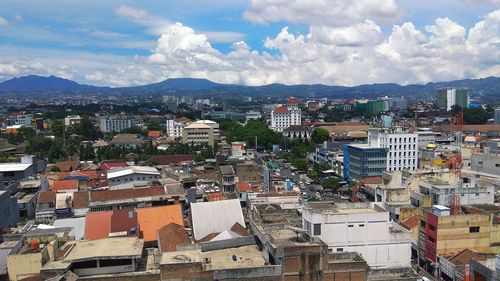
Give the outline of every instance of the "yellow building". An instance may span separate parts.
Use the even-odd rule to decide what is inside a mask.
[[[213,147],[214,145],[214,135],[213,128],[209,125],[201,123],[193,123],[183,128],[182,137],[182,143],[187,144],[192,144],[197,145],[206,144]]]

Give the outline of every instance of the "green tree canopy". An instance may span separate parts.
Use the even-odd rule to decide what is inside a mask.
[[[323,181],[322,185],[325,190],[331,190],[333,194],[334,193],[337,193],[340,186],[340,183],[338,178],[334,177],[330,177]]]
[[[311,141],[317,144],[320,144],[329,139],[329,131],[323,128],[315,128],[312,133],[311,136]]]

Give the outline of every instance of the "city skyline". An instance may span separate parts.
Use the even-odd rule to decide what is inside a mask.
[[[1,0],[0,26],[0,81],[29,74],[61,76],[85,84],[112,86],[128,86],[152,83],[175,77],[205,78],[216,82],[250,85],[260,85],[273,83],[300,84],[353,85],[388,82],[407,84],[493,76],[500,76],[499,54],[500,14],[500,1],[421,1],[417,4],[404,1],[379,0],[375,1],[275,1],[262,0],[244,1],[171,1],[167,3],[120,1],[87,1],[80,3],[61,1],[42,1],[30,2]]]

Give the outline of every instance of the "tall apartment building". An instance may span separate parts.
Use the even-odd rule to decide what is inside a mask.
[[[166,133],[167,137],[174,138],[181,138],[183,129],[186,125],[185,123],[179,122],[173,119],[168,119],[170,120],[166,120]]]
[[[386,129],[375,128],[369,130],[368,139],[368,143],[371,147],[388,148],[387,156],[386,171],[398,171],[407,170],[412,171],[417,169],[418,165],[418,134],[410,133],[397,126],[396,128]]]
[[[125,117],[104,117],[100,119],[100,128],[101,132],[107,133],[114,132],[120,132],[126,129],[134,126],[135,124],[133,119]]]
[[[469,92],[470,92],[468,88],[448,88],[444,89],[439,89],[437,93],[437,104],[440,109],[450,111],[453,106],[457,105],[463,108],[467,107],[469,103]]]
[[[213,129],[210,125],[204,124],[193,123],[183,128],[182,134],[182,143],[199,145],[200,144],[206,144],[213,147],[214,145],[214,136]]]
[[[271,113],[271,129],[278,132],[281,132],[285,129],[293,125],[301,125],[301,110],[298,106],[298,100],[294,97],[290,97],[288,103],[284,106],[280,106],[273,109]]]
[[[313,237],[321,239],[328,247],[330,251],[335,253],[346,252],[357,252],[366,260],[371,269],[409,268],[411,264],[411,243],[410,232],[389,219],[389,212],[374,202],[352,203],[309,202],[304,205],[302,215],[304,230]]]
[[[494,112],[494,120],[495,124],[500,124],[500,108],[496,108]]]

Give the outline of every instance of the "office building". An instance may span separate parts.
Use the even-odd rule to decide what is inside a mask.
[[[370,177],[381,177],[386,170],[387,166],[387,158],[388,148],[372,147],[367,144],[346,144],[344,150],[344,167],[343,172],[345,178],[354,179],[358,180]]]
[[[213,129],[210,125],[204,124],[193,123],[183,128],[182,136],[182,143],[200,145],[205,144],[214,147],[214,136]]]
[[[411,264],[411,243],[410,232],[389,219],[389,212],[374,202],[352,203],[309,202],[304,205],[302,212],[303,226],[306,232],[326,243],[330,251],[335,253],[346,252],[357,252],[365,259],[372,270],[382,269],[409,268]]]
[[[456,105],[462,108],[468,107],[469,101],[469,89],[465,88],[449,88],[445,89],[439,89],[437,93],[437,104],[439,108],[443,110],[450,111],[452,107]]]
[[[65,117],[64,121],[64,125],[67,127],[74,126],[72,125],[79,124],[81,121],[81,116],[77,115],[71,115],[66,117]]]
[[[369,130],[368,139],[368,144],[372,147],[387,148],[387,156],[386,171],[398,171],[407,170],[412,171],[417,169],[418,161],[418,135],[414,133],[409,133],[402,128],[396,127],[397,128],[385,129],[375,128]]]

